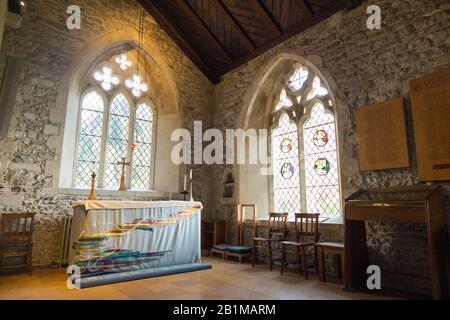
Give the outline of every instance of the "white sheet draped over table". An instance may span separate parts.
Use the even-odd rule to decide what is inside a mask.
[[[198,202],[168,201],[140,202],[110,201],[84,201],[74,203],[74,214],[70,239],[73,248],[70,252],[70,264],[80,266],[83,277],[104,274],[109,274],[191,263],[200,263],[201,257],[200,229],[202,204]]]

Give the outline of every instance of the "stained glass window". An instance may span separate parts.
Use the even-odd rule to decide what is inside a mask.
[[[274,190],[275,210],[279,212],[284,212],[293,213],[300,212],[300,189],[299,170],[298,143],[297,126],[289,118],[287,114],[283,114],[278,123],[278,127],[272,131],[272,150],[273,160]]]
[[[308,78],[309,72],[306,68],[302,67],[298,67],[300,68],[296,68],[289,80],[289,88],[293,91],[298,91],[301,89]]]
[[[281,92],[278,105],[277,104],[276,110],[278,110],[284,107],[289,107],[293,105],[292,101],[288,96],[284,88]]]
[[[313,81],[312,91],[311,91],[306,100],[310,100],[317,96],[320,97],[324,96],[328,94],[328,90],[322,86],[320,79],[316,76]]]
[[[317,103],[312,109],[310,119],[305,122],[303,130],[304,136],[305,169],[306,185],[306,196],[308,212],[317,212],[326,215],[340,215],[340,199],[339,178],[336,137],[335,124],[334,116],[329,112],[325,111],[323,104]]]
[[[136,149],[134,150],[133,161],[133,166],[131,182],[132,188],[138,190],[147,190],[149,187],[151,168],[151,164],[153,125],[153,113],[151,108],[146,102],[138,106],[136,110],[135,135]]]
[[[98,172],[101,150],[103,121],[104,103],[102,97],[96,91],[92,91],[84,96],[81,106],[80,125],[80,132],[78,150],[78,156],[76,168],[76,186],[79,187],[87,188],[91,186],[91,175],[93,171]]]
[[[280,212],[288,212],[292,214],[298,212],[320,213],[325,216],[341,215],[341,202],[335,119],[333,113],[323,105],[332,106],[328,91],[322,83],[320,78],[307,68],[303,66],[298,66],[281,91],[279,102],[275,107],[274,114],[284,113],[279,118],[277,126],[272,135],[273,182],[274,190],[274,210]],[[290,121],[288,116],[282,108],[291,106],[294,96],[304,112],[300,114],[292,112],[295,121]],[[317,102],[312,105],[310,101],[315,98]],[[306,83],[312,83],[311,87],[306,85]]]

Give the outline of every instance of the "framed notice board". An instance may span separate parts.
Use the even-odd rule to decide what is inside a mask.
[[[363,171],[389,169],[410,167],[405,120],[404,105],[403,98],[398,98],[387,102],[357,108],[356,114],[359,149],[360,170]]]
[[[450,68],[432,75],[428,75],[410,82],[410,94],[411,98],[413,115],[415,140],[419,175],[419,179],[423,181],[437,181],[450,180]]]

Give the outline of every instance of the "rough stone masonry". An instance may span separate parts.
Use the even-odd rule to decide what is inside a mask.
[[[337,92],[333,92],[348,108],[351,118],[350,125],[343,130],[345,142],[343,152],[354,159],[358,156],[354,115],[355,108],[401,96],[407,99],[408,138],[410,146],[414,145],[411,111],[408,95],[408,81],[450,66],[450,11],[448,0],[412,0],[406,1],[370,0],[350,12],[341,12],[298,35],[224,76],[222,82],[214,87],[208,81],[150,17],[146,19],[147,41],[157,46],[164,54],[180,92],[179,100],[183,111],[182,125],[191,129],[194,120],[202,120],[210,126],[223,130],[236,127],[239,115],[244,106],[243,98],[255,76],[265,63],[279,53],[287,50],[321,58],[324,67],[332,76],[337,86]],[[23,57],[24,63],[9,138],[0,138],[0,211],[7,212],[33,211],[38,213],[34,260],[36,264],[55,262],[58,257],[61,235],[61,223],[64,216],[71,214],[70,202],[81,197],[58,192],[57,185],[48,169],[49,165],[57,165],[60,157],[51,142],[52,136],[59,135],[63,124],[52,121],[51,113],[56,109],[56,97],[61,78],[84,44],[103,34],[137,25],[138,11],[137,2],[124,0],[78,0],[77,4],[83,9],[83,23],[81,31],[71,32],[64,28],[68,1],[33,0],[29,2],[26,16],[20,30],[6,30],[0,57],[0,80],[2,79],[7,56]],[[422,227],[370,223],[368,238],[371,249],[371,261],[393,271],[404,271],[419,275],[428,275],[425,233]],[[372,172],[342,172],[343,192],[345,196],[357,189],[365,187],[406,186],[418,183],[414,148],[410,148],[412,163],[411,169],[387,170]],[[196,198],[204,202],[206,215],[213,217],[222,217],[221,182],[226,166],[194,166]],[[369,4],[378,4],[382,9],[383,25],[381,30],[369,31],[366,27],[366,9]],[[429,292],[427,287],[411,286],[394,279],[389,284],[420,292]],[[342,227],[325,226],[332,240],[342,240]],[[450,184],[444,183],[447,193],[447,211],[450,215],[448,195]]]
[[[344,150],[341,150],[341,171],[344,197],[361,188],[376,187],[410,186],[418,183],[412,119],[410,101],[408,96],[410,80],[429,74],[450,66],[450,5],[448,1],[435,1],[419,0],[407,1],[380,0],[366,2],[350,12],[341,12],[281,44],[238,69],[227,74],[219,85],[215,87],[213,96],[215,111],[213,124],[220,130],[237,127],[240,112],[245,106],[244,96],[263,66],[278,54],[286,51],[302,53],[302,55],[320,57],[323,63],[323,68],[330,73],[337,86],[337,91],[332,93],[348,107],[351,120],[347,127],[341,129],[340,138],[344,140]],[[405,96],[408,136],[412,166],[408,169],[373,171],[361,173],[342,166],[342,161],[358,161],[358,148],[356,136],[355,108],[366,105],[382,102],[400,96]],[[429,275],[427,253],[426,232],[421,226],[378,223],[369,223],[368,228],[368,239],[371,262],[393,272],[404,272],[414,275]],[[221,200],[221,181],[227,166],[214,167],[215,182],[212,203],[215,214],[221,217],[223,210]],[[366,10],[372,3],[381,7],[383,22],[381,30],[368,30],[366,26],[367,15]],[[422,284],[412,285],[393,278],[388,284],[394,287],[421,292],[430,292],[428,287]],[[343,237],[342,229],[327,225],[325,234],[327,239],[336,240],[336,236]],[[442,183],[446,191],[446,210],[450,218],[450,183]]]
[[[0,79],[3,79],[3,74],[8,56],[20,57],[24,61],[9,137],[0,139],[0,212],[37,212],[37,223],[34,239],[34,264],[39,265],[58,261],[61,241],[62,223],[65,216],[72,214],[71,201],[82,198],[72,194],[61,193],[49,167],[58,165],[60,157],[52,141],[63,129],[63,123],[54,122],[53,115],[57,109],[57,91],[61,83],[61,79],[85,44],[100,36],[129,28],[136,30],[139,16],[139,6],[137,1],[122,0],[76,1],[82,9],[82,29],[70,32],[66,27],[68,1],[56,1],[39,0],[27,2],[27,11],[21,28],[17,30],[6,30],[0,57]],[[164,55],[164,61],[170,68],[179,90],[179,100],[183,118],[181,124],[189,129],[194,119],[208,123],[210,118],[208,110],[212,87],[210,83],[155,22],[149,15],[146,19],[146,36],[145,43],[156,46]],[[195,178],[195,198],[207,202],[208,188],[198,182],[204,180],[204,171],[198,167],[193,167]],[[111,198],[111,196],[103,196],[99,198]]]

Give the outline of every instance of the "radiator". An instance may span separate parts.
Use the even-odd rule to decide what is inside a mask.
[[[63,221],[62,228],[62,235],[60,253],[59,263],[59,267],[66,266],[69,262],[69,249],[71,245],[70,242],[70,234],[72,222],[72,216],[65,216]]]

